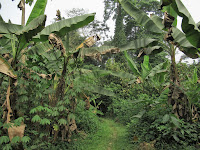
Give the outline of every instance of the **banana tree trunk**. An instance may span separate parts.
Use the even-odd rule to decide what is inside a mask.
[[[20,1],[22,2],[22,21],[21,19],[22,22],[21,23],[23,27],[25,24],[25,0]]]
[[[169,94],[168,95],[168,102],[171,106],[172,104],[173,112],[179,119],[184,119],[186,121],[191,121],[192,116],[191,113],[190,105],[186,95],[184,94],[183,90],[182,90],[179,82],[179,78],[176,65],[175,58],[175,49],[173,45],[171,43],[171,60],[170,77],[171,83],[169,88],[170,90]]]

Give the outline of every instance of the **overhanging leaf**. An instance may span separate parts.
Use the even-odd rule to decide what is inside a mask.
[[[95,13],[91,13],[93,14],[86,14],[81,16],[73,17],[75,18],[65,19],[60,21],[52,24],[46,27],[45,28],[45,29],[41,31],[38,35],[34,37],[35,39],[36,40],[41,39],[39,40],[46,41],[48,38],[49,34],[54,33],[61,37],[63,37],[67,33],[71,31],[75,30],[82,27],[86,25],[92,21],[94,20]]]
[[[114,96],[116,95],[112,92],[101,87],[95,85],[91,85],[86,83],[84,83],[84,88],[83,86],[84,89],[89,91],[92,92],[104,95],[109,96]]]
[[[124,78],[128,79],[126,78],[131,79],[136,79],[136,76],[132,74],[124,72],[119,72],[104,70],[96,70],[98,71],[94,71],[90,72],[92,73],[96,76],[100,76],[111,75],[121,78],[126,79]]]
[[[132,116],[132,117],[136,118],[140,118],[145,114],[146,110],[144,110],[140,112],[136,115]]]
[[[182,33],[178,28],[174,28],[173,26],[172,31],[173,31],[172,34],[173,37],[175,42],[176,42],[179,47],[180,50],[186,55],[191,58],[198,58],[200,53],[198,49],[193,46],[187,39],[184,33]]]
[[[125,45],[121,47],[119,47],[120,51],[133,50],[135,50],[149,46],[153,46],[157,45],[157,41],[159,40],[147,38],[143,38],[141,39],[137,39],[133,41],[132,41]]]
[[[181,24],[183,32],[185,33],[188,40],[194,47],[200,48],[200,30],[198,28],[191,15],[183,4],[180,0],[162,0],[161,3],[161,9],[164,5],[165,6],[171,5],[178,15],[183,18],[182,21],[182,26]]]
[[[16,79],[17,78],[17,74],[16,74],[11,66],[6,59],[4,59],[0,54],[0,72],[5,74],[11,77]]]
[[[45,25],[46,19],[46,15],[40,15],[42,16],[38,16],[38,17],[33,19],[28,25],[23,27],[22,29],[17,32],[16,31],[16,35],[21,36],[19,35],[24,35],[26,39],[26,41],[27,41],[31,40],[33,36],[37,35],[39,32],[43,30]]]
[[[0,34],[7,34],[12,33],[13,34],[17,32],[23,28],[23,26],[9,23],[5,23],[4,21],[0,21]]]
[[[124,10],[131,16],[141,25],[145,27],[145,28],[149,30],[148,31],[161,34],[162,33],[164,32],[148,17],[146,13],[135,7],[133,3],[130,2],[130,0],[119,0],[120,3]]]
[[[143,50],[143,52],[147,55],[153,54],[152,55],[159,53],[163,51],[163,48],[160,46],[151,46],[153,47],[148,47]]]

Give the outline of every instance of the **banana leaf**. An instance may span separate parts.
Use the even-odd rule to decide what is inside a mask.
[[[131,50],[137,50],[141,48],[144,48],[149,46],[153,46],[158,44],[158,40],[156,39],[147,38],[143,38],[141,39],[137,39],[133,41],[132,41],[125,45],[120,47],[119,48],[122,53],[122,51]]]
[[[100,94],[108,96],[115,96],[115,92],[114,94],[112,91],[104,89],[104,88],[94,85],[86,83],[84,83],[84,85],[83,89],[91,92]]]
[[[163,72],[167,73],[168,69],[167,68],[169,65],[168,61],[167,61],[163,63],[161,63],[157,65],[153,68],[151,70],[148,76],[149,78],[150,76],[150,78],[155,76],[157,74],[163,73]]]
[[[85,48],[81,48],[79,52],[79,57],[84,58],[84,57],[88,57],[101,61],[102,57],[101,59],[101,56],[109,53],[111,54],[115,53],[113,54],[120,52],[119,48],[118,48],[111,46],[102,46],[100,47],[95,47]]]
[[[149,63],[149,56],[145,55],[144,58],[143,63],[141,65],[142,70],[141,71],[141,76],[143,80],[146,79],[147,75],[148,76],[151,69],[151,67]]]
[[[34,8],[33,8],[31,13],[26,24],[27,25],[34,19],[41,15],[44,15],[45,10],[47,2],[47,0],[37,0],[34,6]]]
[[[161,8],[165,7],[163,6],[167,6],[171,5],[176,12],[181,18],[182,16],[182,23],[181,28],[182,26],[182,31],[185,33],[186,37],[191,44],[195,47],[200,48],[200,31],[197,26],[191,15],[183,4],[180,0],[162,0],[161,3]]]
[[[118,77],[124,79],[132,79],[132,80],[136,79],[136,76],[132,74],[125,72],[120,72],[105,70],[91,70],[93,71],[89,70],[92,71],[90,73],[94,74],[96,77],[110,75]]]
[[[191,58],[198,58],[200,53],[200,51],[190,43],[187,39],[185,34],[183,33],[178,29],[174,27],[173,26],[172,32],[173,30],[172,34],[172,38],[173,37],[175,42],[176,42],[179,47],[179,51],[180,50],[186,55]]]
[[[17,32],[23,28],[23,26],[9,23],[3,22],[5,21],[0,21],[0,34],[13,34]]]
[[[92,21],[94,20],[95,13],[91,13],[93,14],[86,14],[81,16],[77,16],[73,18],[65,19],[58,22],[52,24],[46,27],[39,33],[34,38],[34,40],[44,41],[48,40],[48,38],[49,34],[54,33],[61,37],[65,36],[68,32],[75,30],[82,27],[86,25]]]
[[[125,50],[124,54],[128,63],[130,68],[136,76],[140,76],[141,74],[138,69],[135,63],[131,58]]]
[[[163,51],[163,48],[160,46],[151,46],[153,47],[148,47],[143,50],[143,52],[147,55],[153,54],[152,55],[159,53]]]
[[[35,45],[28,49],[27,54],[30,55],[36,54],[40,55],[44,55],[44,56],[48,55],[47,52],[53,49],[53,46],[47,41],[48,42],[38,43]]]
[[[161,34],[164,32],[147,16],[148,15],[136,7],[134,5],[130,0],[119,0],[119,2],[125,11],[136,20],[136,21],[147,29],[148,29],[148,31],[155,33]]]
[[[164,26],[162,22],[163,22],[163,19],[162,19],[156,15],[153,15],[150,17],[153,22],[162,30],[164,29]]]

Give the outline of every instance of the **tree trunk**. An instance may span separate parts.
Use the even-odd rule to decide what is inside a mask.
[[[190,105],[186,95],[184,93],[180,86],[178,74],[176,66],[175,57],[175,50],[173,45],[171,43],[171,60],[170,77],[171,83],[169,88],[170,90],[169,94],[168,95],[168,102],[173,108],[173,113],[180,119],[184,119],[186,121],[191,121],[192,116],[191,113]]]
[[[21,23],[23,27],[25,24],[25,0],[20,1],[22,2],[22,16]]]

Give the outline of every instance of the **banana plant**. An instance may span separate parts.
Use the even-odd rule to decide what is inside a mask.
[[[187,31],[188,34],[182,32],[176,27],[177,19],[177,14],[182,16],[184,14],[182,11],[186,12],[184,5],[182,5],[180,0],[169,1],[169,0],[161,0],[161,6],[168,6],[166,7],[162,7],[164,12],[164,19],[160,18],[155,15],[147,16],[147,14],[140,10],[135,6],[133,5],[132,1],[128,0],[118,0],[121,5],[126,12],[131,16],[141,25],[148,30],[148,31],[157,35],[163,35],[163,40],[155,39],[150,39],[156,41],[160,44],[155,43],[144,45],[145,47],[138,46],[138,43],[135,47],[131,45],[123,46],[128,50],[134,50],[136,46],[139,48],[146,48],[140,53],[150,54],[156,50],[151,48],[155,46],[161,46],[157,52],[164,50],[168,52],[171,58],[170,79],[171,79],[170,90],[168,98],[168,103],[172,105],[174,114],[179,118],[187,121],[191,120],[191,115],[190,106],[188,100],[186,96],[180,87],[180,83],[175,60],[175,53],[176,49],[180,50],[186,55],[191,58],[199,58],[199,53],[198,46],[191,42],[192,40],[188,37],[193,37],[197,34],[191,29],[187,28],[183,24],[191,23],[191,16],[187,14],[184,16],[185,18],[182,23],[182,28]],[[181,13],[177,13],[177,8]],[[173,5],[176,3],[176,6]]]
[[[142,64],[141,62],[141,70],[140,72],[135,63],[131,58],[129,54],[125,50],[125,56],[130,68],[135,76],[138,78],[135,80],[130,81],[130,83],[134,82],[136,81],[139,85],[140,83],[142,84],[147,81],[149,81],[155,83],[154,86],[158,91],[159,92],[163,89],[159,87],[164,83],[165,80],[165,77],[168,71],[168,61],[165,62],[157,65],[153,68],[151,66],[149,62],[149,56],[147,55],[144,56],[144,60]]]
[[[168,13],[172,16],[178,15],[178,16],[182,17],[182,22],[181,27],[183,32],[184,32],[187,39],[194,47],[199,48],[200,48],[200,32],[199,27],[197,22],[196,24],[191,15],[187,9],[180,0],[175,0],[171,1],[167,0],[162,0],[160,1],[161,5],[161,9],[164,9],[169,8],[166,10],[173,10],[173,13],[172,11],[168,11]]]
[[[48,51],[54,49],[59,49],[56,51],[58,55],[62,56],[64,60],[64,66],[67,62],[71,55],[67,55],[70,53],[66,53],[66,48],[61,46],[62,47],[55,47],[54,43],[48,43],[53,41],[50,40],[52,34],[53,35],[56,34],[62,36],[66,35],[69,31],[75,30],[88,24],[94,19],[95,13],[85,15],[63,20],[50,25],[45,27],[46,15],[44,15],[44,11],[46,6],[46,1],[38,0],[35,5],[29,18],[27,24],[23,26],[10,23],[6,23],[0,16],[0,33],[1,37],[0,42],[0,53],[2,56],[9,55],[9,58],[7,59],[0,57],[1,67],[0,72],[10,76],[8,90],[11,91],[6,93],[13,93],[13,95],[7,94],[6,101],[2,107],[10,111],[7,114],[7,119],[6,124],[13,120],[17,118],[18,109],[16,108],[17,100],[17,91],[16,87],[18,78],[17,73],[18,72],[22,71],[25,65],[26,61],[26,55],[29,50],[34,47],[39,47],[40,45],[39,51],[41,48],[48,53]],[[62,73],[64,77],[65,73],[65,69]],[[60,81],[63,79],[62,77]]]

